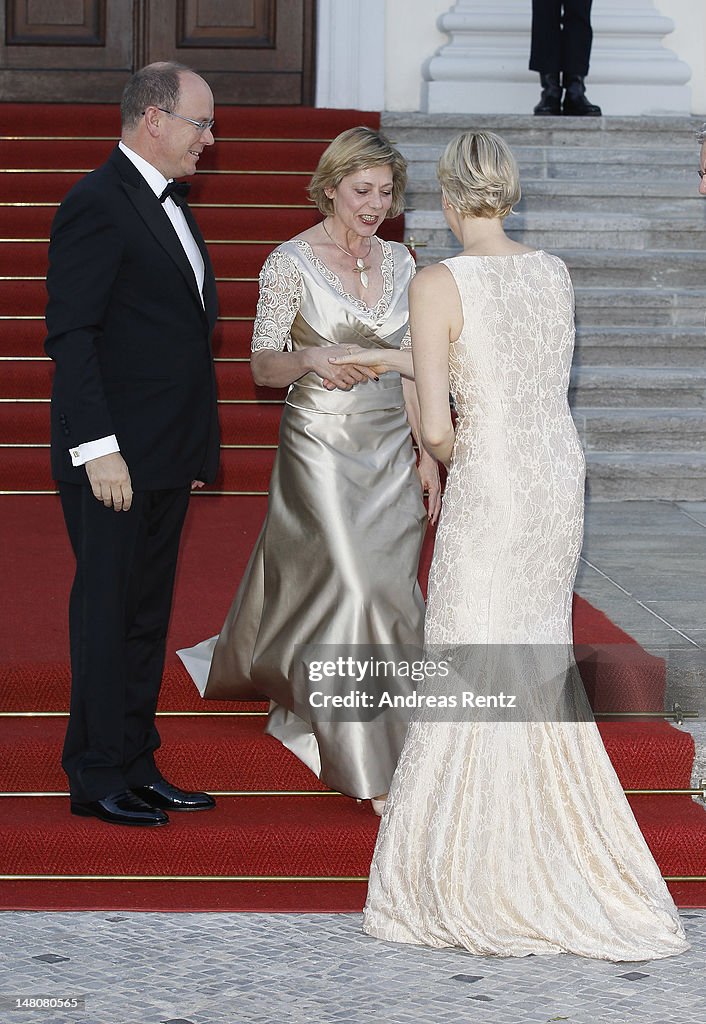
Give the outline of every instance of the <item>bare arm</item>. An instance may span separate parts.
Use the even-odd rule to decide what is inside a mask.
[[[344,346],[325,347],[305,349],[294,352],[276,351],[270,348],[260,349],[251,353],[251,368],[254,381],[257,385],[276,388],[287,386],[307,373],[312,371],[322,378],[325,386],[330,390],[337,389],[348,390],[355,384],[375,377],[374,371],[365,368],[357,369],[353,366],[332,366],[329,361],[332,354],[344,354],[346,350]]]
[[[340,355],[330,359],[331,364],[370,368],[374,374],[379,375],[389,372],[399,372],[404,378],[413,379],[414,374],[411,349],[371,349],[358,346],[346,346],[348,351]]]
[[[418,472],[423,490],[428,496],[428,519],[433,524],[437,521],[441,506],[441,490],[438,467],[436,460],[424,447],[421,440],[420,419],[419,405],[415,386],[413,382],[408,380],[402,380],[406,411],[412,434],[419,450]]]
[[[464,321],[459,294],[450,271],[442,265],[434,265],[420,270],[410,288],[410,318],[416,386],[420,407],[422,440],[424,447],[445,465],[449,466],[455,437],[449,405],[449,345],[459,335]]]

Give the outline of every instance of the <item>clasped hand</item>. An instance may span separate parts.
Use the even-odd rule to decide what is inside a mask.
[[[337,360],[350,360],[359,352],[364,353],[368,350],[355,346],[338,345],[320,349],[312,350],[311,357],[312,368],[322,379],[323,386],[328,390],[349,390],[358,383],[365,383],[369,380],[378,380],[377,375],[373,369],[361,362],[348,362],[336,366]]]
[[[338,346],[339,351],[333,353],[329,350],[329,362],[339,370],[354,370],[360,373],[366,372],[370,379],[378,379],[380,375],[389,372],[392,368],[385,360],[385,350],[365,348],[361,346]]]

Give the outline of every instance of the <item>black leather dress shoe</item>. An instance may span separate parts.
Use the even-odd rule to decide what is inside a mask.
[[[586,95],[584,77],[576,75],[563,75],[563,82],[565,92],[562,109],[563,115],[574,116],[602,116],[602,111],[600,107],[590,102]]]
[[[204,792],[191,792],[182,790],[163,780],[147,785],[133,788],[133,794],[152,807],[170,811],[193,811],[210,809],[216,806],[215,798]]]
[[[169,818],[164,812],[143,801],[130,790],[125,790],[95,801],[85,802],[71,801],[71,813],[78,816],[95,817],[108,823],[115,824],[149,827],[168,824]]]

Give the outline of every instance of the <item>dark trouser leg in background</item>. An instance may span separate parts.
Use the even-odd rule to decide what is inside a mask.
[[[562,0],[532,0],[531,50],[529,68],[540,73],[559,74],[562,70],[562,46],[561,39],[562,9],[563,5]]]
[[[159,692],[179,539],[189,497],[189,488],[156,492],[136,492],[130,512],[114,512],[95,500],[89,487],[60,483],[60,491],[65,519],[78,564],[70,601],[70,626],[72,669],[71,711],[62,760],[74,801],[94,801],[138,783],[150,783],[160,778],[152,757],[160,742],[154,723],[154,712]]]
[[[592,0],[564,0],[562,22],[560,64],[560,69],[565,75],[585,77],[588,73],[593,34],[591,26],[591,10]]]

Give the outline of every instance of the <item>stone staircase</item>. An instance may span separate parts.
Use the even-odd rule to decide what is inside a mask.
[[[436,162],[447,140],[470,127],[495,130],[511,144],[520,165],[524,197],[506,227],[516,240],[558,254],[568,264],[576,290],[577,340],[571,394],[574,417],[586,451],[590,493],[595,498],[693,500],[706,499],[706,202],[698,194],[698,146],[694,137],[703,120],[685,117],[646,117],[583,119],[537,118],[531,116],[385,113],[382,127],[410,161],[407,231],[416,241],[420,266],[452,255],[459,249],[441,214]]]

